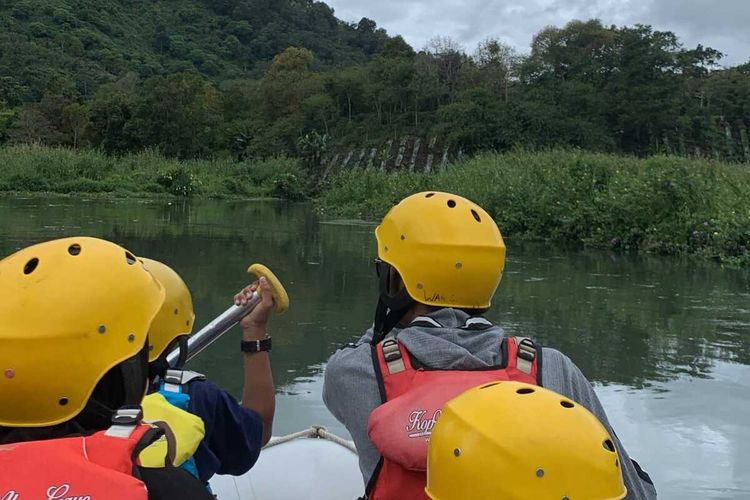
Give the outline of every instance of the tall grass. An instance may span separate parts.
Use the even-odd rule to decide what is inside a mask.
[[[463,195],[483,206],[495,219],[505,236],[583,243],[591,245],[666,254],[692,254],[731,263],[750,264],[750,170],[744,166],[666,156],[641,159],[630,157],[569,151],[527,152],[520,151],[503,154],[484,154],[432,175],[405,172],[389,173],[374,171],[345,172],[333,178],[319,201],[322,211],[331,215],[378,219],[395,203],[407,195],[420,190],[441,190]]]
[[[90,193],[97,192],[125,195],[161,194],[188,195],[193,194],[216,197],[255,197],[272,196],[296,199],[304,197],[307,189],[304,175],[297,160],[280,158],[256,162],[237,162],[230,160],[204,160],[180,161],[166,158],[154,150],[118,157],[108,156],[96,150],[75,150],[34,145],[16,145],[0,148],[0,191],[73,193],[82,192]]]

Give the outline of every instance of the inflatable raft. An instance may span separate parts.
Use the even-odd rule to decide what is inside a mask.
[[[306,430],[285,436],[272,438],[261,453],[257,462],[250,471],[241,476],[215,475],[210,482],[212,490],[219,500],[263,500],[303,498],[311,500],[352,500],[362,496],[364,488],[358,464],[358,457],[353,442],[341,438],[318,426],[314,426]]]

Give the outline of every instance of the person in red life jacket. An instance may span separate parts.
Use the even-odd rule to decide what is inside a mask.
[[[169,466],[151,469],[140,466],[137,457],[141,449],[166,436],[165,429],[142,423],[140,403],[146,391],[148,368],[147,331],[164,299],[164,289],[132,254],[116,244],[95,238],[75,237],[45,242],[22,250],[0,261],[0,460],[0,498],[18,500],[84,498],[116,500],[164,500],[168,499],[209,500],[213,498],[199,481],[184,470]],[[171,459],[170,453],[163,458],[168,466]]]
[[[512,381],[543,386],[567,397],[591,411],[614,438],[629,499],[656,498],[656,492],[650,478],[630,457],[610,426],[605,413],[590,383],[571,360],[555,349],[541,348],[528,338],[507,337],[502,329],[480,316],[487,310],[502,276],[506,249],[497,225],[485,210],[467,199],[449,193],[425,192],[407,197],[389,211],[375,231],[377,243],[376,269],[380,292],[373,325],[360,340],[335,352],[326,366],[323,393],[324,402],[333,415],[347,427],[356,445],[367,499],[425,499],[428,440],[446,402],[473,387],[495,381]],[[496,411],[513,411],[513,408],[500,408]]]
[[[275,405],[275,396],[269,356],[270,340],[265,330],[270,312],[274,306],[272,283],[275,279],[270,274],[242,290],[234,299],[236,304],[245,303],[259,286],[262,300],[256,308],[241,321],[245,351],[243,356],[244,380],[242,404],[234,397],[208,380],[204,375],[184,368],[187,352],[187,340],[194,325],[194,311],[190,291],[180,276],[167,265],[152,259],[140,258],[146,267],[165,289],[165,300],[149,331],[149,367],[151,383],[150,393],[143,404],[147,418],[156,407],[152,406],[155,398],[183,410],[161,417],[175,429],[178,444],[184,443],[196,450],[192,458],[182,462],[182,466],[206,483],[215,474],[241,475],[250,469],[258,458],[261,448],[271,437]],[[180,420],[198,417],[204,422],[199,435],[194,426],[180,425]],[[170,367],[166,357],[175,349],[179,349],[180,355],[175,367]],[[185,428],[189,435],[176,430]],[[148,462],[152,457],[141,457]]]

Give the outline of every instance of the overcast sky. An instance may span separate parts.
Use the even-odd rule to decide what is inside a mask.
[[[719,50],[727,55],[721,64],[728,65],[740,64],[750,60],[750,0],[324,0],[336,10],[337,17],[346,21],[357,21],[363,17],[371,18],[392,35],[400,34],[416,49],[423,48],[427,40],[437,35],[446,35],[461,43],[468,52],[473,52],[478,42],[488,37],[496,37],[526,53],[533,35],[547,25],[561,26],[573,19],[600,18],[604,24],[631,25],[637,23],[652,24],[656,29],[674,31],[686,47],[693,47],[699,43]]]

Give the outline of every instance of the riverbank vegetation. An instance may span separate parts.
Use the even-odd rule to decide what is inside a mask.
[[[108,193],[121,196],[154,196],[163,195],[249,198],[254,197],[275,197],[293,200],[306,199],[308,190],[303,172],[297,159],[275,158],[250,162],[239,162],[232,160],[184,160],[170,159],[153,150],[119,156],[111,156],[95,150],[74,150],[69,148],[34,145],[17,145],[0,148],[0,192],[36,192],[69,194],[76,193]]]
[[[690,160],[673,156],[655,156],[644,159],[624,156],[558,150],[538,153],[512,152],[501,154],[484,154],[435,174],[405,172],[355,171],[342,173],[330,180],[320,199],[321,209],[326,215],[372,219],[379,219],[388,208],[410,193],[426,190],[442,190],[466,196],[484,207],[496,221],[506,237],[540,239],[569,243],[581,243],[599,247],[675,255],[693,255],[736,264],[750,264],[750,170],[745,166],[702,160]]]
[[[292,200],[314,199],[323,216],[377,220],[401,198],[418,191],[441,190],[463,195],[479,203],[497,221],[505,237],[537,239],[615,249],[673,255],[693,255],[733,264],[750,264],[750,169],[743,165],[669,156],[636,157],[569,150],[530,152],[484,153],[431,174],[406,171],[383,172],[375,168],[343,171],[320,182],[310,182],[311,172],[297,159],[282,158],[254,161],[169,159],[152,150],[115,157],[95,151],[33,145],[22,145],[0,148],[0,192],[95,193],[119,196],[188,196],[222,198],[274,197]]]

